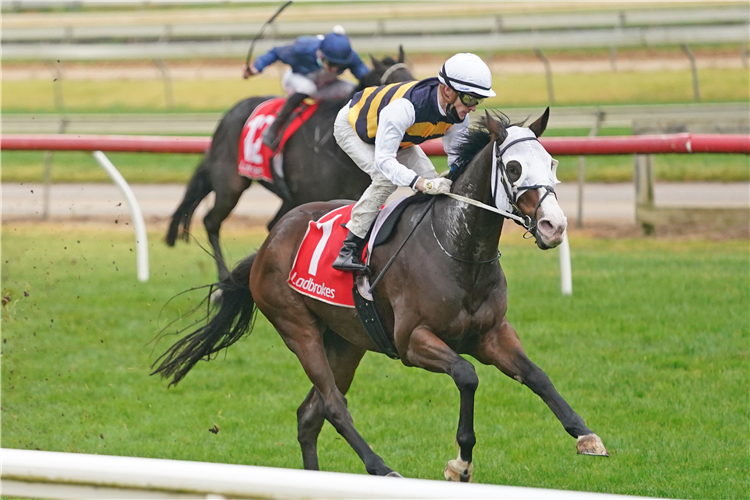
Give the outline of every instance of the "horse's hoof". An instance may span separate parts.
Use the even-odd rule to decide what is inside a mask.
[[[392,471],[385,475],[387,476],[384,477],[393,477],[404,478],[399,473],[395,471]]]
[[[473,464],[462,460],[460,456],[456,459],[448,462],[444,471],[445,480],[457,482],[471,482],[473,473]]]
[[[577,442],[577,453],[587,455],[608,457],[609,455],[600,438],[595,433],[583,436],[579,436]]]

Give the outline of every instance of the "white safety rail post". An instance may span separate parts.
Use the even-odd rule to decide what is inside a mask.
[[[2,494],[7,497],[40,498],[130,498],[134,498],[276,499],[457,499],[572,500],[636,500],[641,497],[546,489],[373,476],[355,474],[175,460],[9,449],[4,447],[0,452],[2,456]]]
[[[148,243],[143,216],[137,201],[130,187],[124,178],[102,151],[94,151],[93,156],[100,165],[107,173],[120,190],[129,205],[135,231],[137,259],[137,276],[139,281],[144,282],[148,281],[149,277]]]
[[[563,241],[559,247],[560,270],[561,274],[561,288],[562,294],[568,296],[572,295],[572,274],[570,252],[569,242],[566,231],[563,237]]]

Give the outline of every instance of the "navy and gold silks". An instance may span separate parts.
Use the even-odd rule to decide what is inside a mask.
[[[398,83],[376,87],[371,87],[355,94],[351,100],[348,120],[360,138],[368,144],[374,144],[379,121],[379,115],[382,109],[391,102],[399,98],[407,99],[412,103],[415,109],[415,123],[408,128],[400,144],[400,149],[422,143],[430,139],[442,137],[453,124],[439,111],[437,94],[439,82],[437,78],[430,78],[425,80]]]

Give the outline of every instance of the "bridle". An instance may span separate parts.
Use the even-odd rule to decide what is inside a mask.
[[[540,184],[520,187],[514,185],[510,182],[506,165],[501,156],[511,147],[518,143],[533,140],[538,141],[538,137],[524,137],[514,140],[503,147],[499,152],[495,153],[498,147],[497,140],[493,144],[493,151],[494,161],[497,165],[496,169],[500,177],[492,187],[493,204],[497,203],[497,193],[498,185],[502,184],[506,196],[511,207],[511,213],[464,196],[453,193],[445,193],[449,197],[498,214],[505,218],[512,220],[526,229],[525,238],[527,233],[535,237],[537,228],[537,213],[544,199],[551,193],[557,197],[553,186]],[[527,190],[545,188],[545,193],[540,199],[533,213],[533,217],[523,214],[518,205],[518,199]]]
[[[538,142],[538,138],[534,136],[515,139],[503,147],[499,152],[495,153],[498,147],[497,140],[493,144],[493,171],[497,170],[500,174],[500,181],[503,185],[505,193],[512,208],[511,213],[473,199],[453,193],[444,193],[449,197],[498,214],[505,218],[510,219],[523,227],[528,231],[523,235],[530,234],[536,238],[537,222],[537,213],[544,199],[551,193],[557,197],[553,186],[549,185],[515,186],[509,181],[507,169],[502,159],[502,155],[512,146],[518,143],[533,140]],[[432,197],[423,211],[399,247],[370,286],[369,293],[371,293],[393,263],[401,250],[432,207],[437,197]],[[537,204],[532,217],[523,214],[517,204],[518,199],[526,190],[544,188],[546,191]],[[442,244],[437,235],[431,218],[430,224],[432,233],[441,250],[450,258],[466,264],[486,264],[496,261],[502,254],[498,251],[496,256],[489,259],[478,261],[472,261],[461,259],[451,254]],[[497,186],[492,186],[493,203],[496,203],[496,194]]]
[[[538,220],[537,216],[539,208],[548,195],[551,193],[557,197],[554,186],[550,185],[539,184],[519,187],[514,185],[510,182],[506,166],[502,156],[510,147],[521,142],[533,140],[538,142],[538,138],[534,136],[516,139],[505,145],[495,157],[497,164],[497,168],[500,175],[499,184],[502,184],[506,195],[512,208],[512,213],[523,220],[519,220],[515,218],[513,220],[527,230],[527,234],[536,235],[537,226]],[[526,191],[535,189],[545,189],[545,193],[540,198],[533,212],[533,217],[529,216],[523,214],[518,206],[518,200],[522,194]],[[497,186],[495,186],[492,193],[493,199],[493,203],[495,202]],[[497,141],[493,147],[493,149],[497,147]]]

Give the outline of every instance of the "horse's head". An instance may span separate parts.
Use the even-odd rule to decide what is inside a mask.
[[[492,194],[495,206],[503,210],[507,210],[521,216],[526,220],[524,225],[535,238],[538,248],[545,249],[556,247],[562,242],[567,225],[567,220],[558,202],[553,186],[559,182],[556,176],[557,160],[553,159],[538,140],[546,128],[549,116],[549,107],[541,117],[527,128],[516,125],[510,125],[502,119],[496,119],[487,114],[485,120],[493,145]]]
[[[394,83],[414,80],[412,73],[404,62],[404,52],[402,46],[399,46],[399,56],[397,61],[390,57],[379,60],[370,55],[371,60],[374,68],[364,76],[359,82],[358,91],[362,90],[367,87],[378,86]]]
[[[534,237],[539,248],[546,249],[558,246],[562,241],[567,225],[567,220],[558,204],[554,188],[557,183],[556,172],[557,163],[539,143],[538,138],[545,130],[549,115],[549,108],[541,117],[527,128],[517,124],[511,124],[509,119],[501,113],[487,114],[481,120],[480,127],[474,127],[455,151],[456,161],[449,176],[454,182],[453,193],[471,196],[480,201],[493,204],[510,218],[523,225]]]

